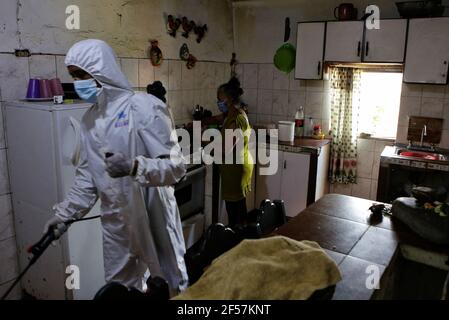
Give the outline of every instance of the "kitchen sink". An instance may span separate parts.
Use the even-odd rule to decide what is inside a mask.
[[[425,160],[436,161],[448,161],[447,156],[443,155],[443,154],[427,152],[419,151],[413,151],[406,149],[398,149],[397,154],[401,156],[407,157],[418,158]]]

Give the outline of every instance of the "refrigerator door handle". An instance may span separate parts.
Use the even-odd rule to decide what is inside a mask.
[[[76,167],[77,167],[79,163],[80,155],[80,147],[81,149],[80,140],[80,124],[75,118],[71,117],[70,118],[70,123],[74,131],[75,137],[75,146],[71,156],[71,162],[75,168]]]

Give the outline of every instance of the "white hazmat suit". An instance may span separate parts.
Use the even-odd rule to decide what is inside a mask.
[[[103,242],[105,277],[107,282],[116,281],[128,286],[142,290],[142,280],[148,268],[152,276],[160,276],[167,280],[172,290],[182,290],[187,287],[188,279],[184,261],[185,247],[179,213],[175,198],[173,185],[185,175],[185,168],[180,147],[175,134],[172,130],[166,105],[156,97],[143,93],[134,93],[128,81],[117,65],[115,54],[109,45],[102,41],[90,39],[76,43],[68,52],[65,61],[67,66],[77,66],[92,75],[102,86],[98,93],[98,102],[87,111],[82,120],[81,127],[81,153],[74,183],[65,200],[54,207],[56,216],[64,221],[74,218],[79,218],[87,214],[99,197],[101,201],[101,219],[103,231]],[[131,159],[136,159],[138,163],[136,175],[119,178],[111,178],[105,170],[105,152],[119,152]]]

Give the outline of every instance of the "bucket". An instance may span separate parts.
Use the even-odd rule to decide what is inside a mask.
[[[284,141],[293,142],[294,140],[294,133],[295,123],[292,121],[279,121],[278,124],[278,128],[279,132],[278,136],[280,141]]]

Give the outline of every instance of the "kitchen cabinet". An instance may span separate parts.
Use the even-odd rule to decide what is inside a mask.
[[[363,46],[362,48],[363,37],[364,21],[333,21],[331,22],[327,22],[326,32],[325,61],[340,62],[362,62],[362,54]]]
[[[296,66],[295,71],[295,78],[300,79],[322,79],[324,44],[326,26],[326,22],[307,22],[305,23],[298,23],[297,30]]]
[[[437,18],[410,19],[409,24],[405,64],[404,77],[404,82],[415,83],[446,84],[448,78],[449,46],[449,17]]]
[[[284,200],[285,207],[287,216],[293,217],[307,207],[308,186],[309,174],[310,154],[306,153],[298,153],[278,151],[278,171],[273,175],[260,175],[259,167],[257,171],[256,194],[256,202],[258,205],[265,199],[275,200],[280,199]],[[266,166],[258,164],[258,167]]]
[[[380,21],[380,29],[366,29],[363,50],[363,62],[377,62],[400,63],[404,62],[405,47],[406,43],[407,23],[407,19],[386,19]]]

